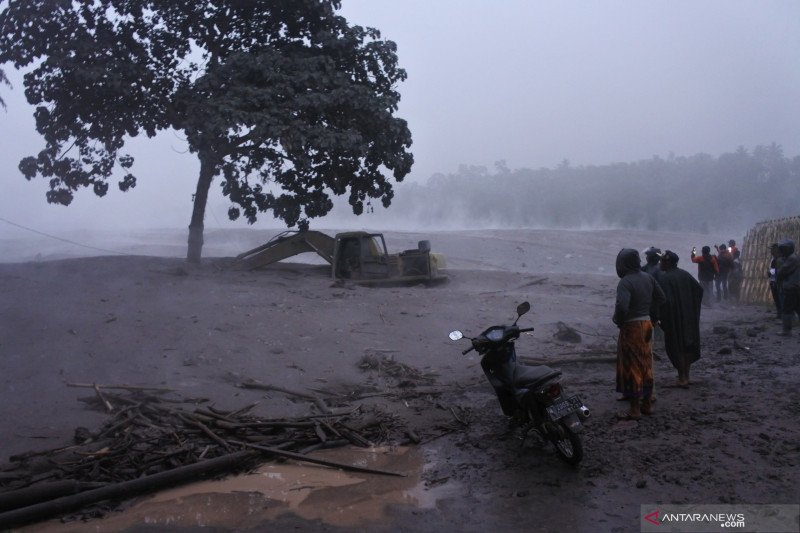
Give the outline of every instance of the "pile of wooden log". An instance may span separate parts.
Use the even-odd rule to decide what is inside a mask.
[[[220,410],[202,401],[176,398],[166,390],[139,387],[83,385],[74,386],[90,386],[96,391],[91,401],[109,413],[109,418],[99,430],[92,432],[83,428],[76,430],[74,444],[50,450],[30,452],[11,456],[9,464],[0,465],[0,530],[20,524],[82,509],[100,502],[124,500],[134,495],[205,477],[247,469],[267,458],[281,457],[376,474],[398,475],[402,474],[325,461],[305,454],[317,449],[344,445],[367,446],[389,442],[398,443],[418,440],[409,437],[406,428],[394,417],[375,409],[368,412],[360,407],[332,410],[323,402],[318,402],[320,412],[300,418],[272,419],[252,415],[254,404],[235,410]]]

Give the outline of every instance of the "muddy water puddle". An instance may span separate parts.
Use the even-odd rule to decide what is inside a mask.
[[[301,462],[267,463],[249,474],[189,484],[138,498],[123,511],[111,513],[106,518],[64,524],[53,521],[32,527],[38,531],[98,531],[118,531],[141,525],[157,527],[206,527],[238,529],[257,527],[285,513],[292,513],[305,520],[317,520],[333,526],[348,527],[364,525],[380,521],[389,505],[407,505],[419,508],[433,508],[438,498],[454,493],[453,482],[428,488],[422,480],[426,462],[420,448],[344,448],[313,453],[316,457],[363,467],[403,473],[404,477],[352,472]]]

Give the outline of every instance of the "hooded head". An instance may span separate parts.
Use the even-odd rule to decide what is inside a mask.
[[[708,246],[703,246],[701,251],[704,256],[710,255],[710,247]]]
[[[777,243],[777,248],[781,256],[785,257],[789,257],[794,253],[795,249],[795,245],[793,240],[789,239],[784,239]]]
[[[668,270],[676,268],[679,260],[679,256],[675,253],[670,250],[666,250],[661,257],[661,264],[662,270]]]
[[[639,252],[635,249],[623,248],[618,254],[616,261],[616,270],[618,277],[622,278],[628,274],[637,272],[641,270],[641,262]]]

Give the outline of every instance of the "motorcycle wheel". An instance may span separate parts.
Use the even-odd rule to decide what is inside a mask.
[[[582,442],[579,436],[572,431],[565,423],[559,422],[557,428],[559,435],[554,435],[550,437],[555,447],[559,458],[569,464],[576,465],[583,459],[583,449]]]

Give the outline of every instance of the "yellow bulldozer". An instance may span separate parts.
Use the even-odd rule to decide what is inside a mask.
[[[348,280],[356,283],[372,285],[422,282],[429,283],[442,281],[447,279],[442,271],[447,267],[443,254],[431,252],[429,240],[419,241],[417,248],[393,254],[388,254],[383,234],[360,231],[339,233],[333,237],[318,231],[286,231],[276,235],[265,244],[236,256],[234,267],[251,270],[258,269],[295,255],[308,252],[315,252],[331,265],[331,277],[337,280]]]

